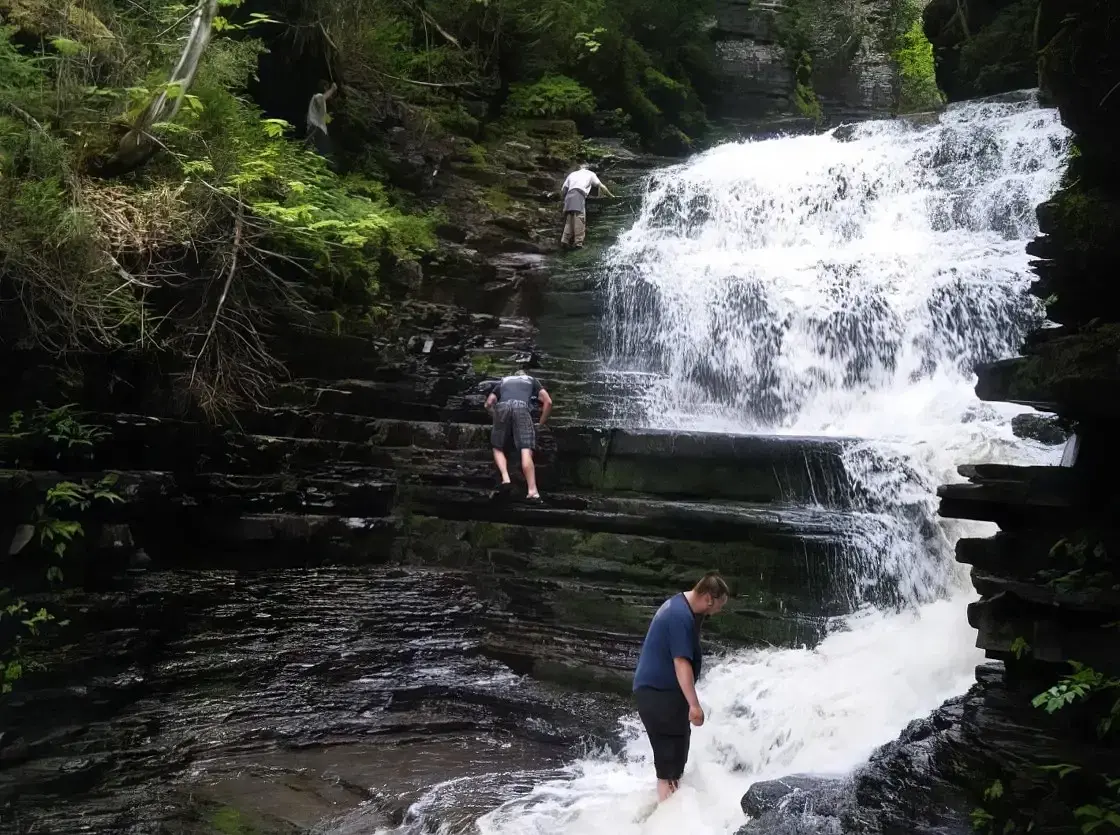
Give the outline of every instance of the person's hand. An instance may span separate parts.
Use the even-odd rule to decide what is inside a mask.
[[[702,726],[705,720],[705,715],[703,710],[698,704],[696,705],[690,706],[688,715],[689,721],[692,725],[698,727]]]

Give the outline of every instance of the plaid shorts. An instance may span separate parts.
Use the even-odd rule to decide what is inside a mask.
[[[493,427],[491,433],[491,446],[496,449],[504,449],[511,435],[516,449],[535,449],[536,434],[531,413],[527,403],[519,400],[495,403]]]

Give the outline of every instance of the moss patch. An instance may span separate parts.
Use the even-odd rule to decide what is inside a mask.
[[[803,116],[819,122],[823,119],[823,110],[819,99],[812,86],[812,59],[808,51],[802,51],[799,55],[795,67],[795,86],[793,98],[794,103]]]
[[[899,38],[894,56],[899,71],[899,112],[904,113],[935,109],[944,104],[944,97],[937,85],[936,79],[933,47],[923,31],[921,19],[917,7],[913,5],[912,22]]]
[[[251,824],[240,811],[232,807],[225,806],[217,809],[211,813],[209,822],[215,832],[224,835],[256,835],[259,831],[256,826]]]

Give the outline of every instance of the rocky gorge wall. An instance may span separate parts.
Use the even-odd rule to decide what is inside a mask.
[[[896,55],[907,4],[898,0],[846,0],[840,3],[822,3],[815,0],[722,0],[717,4],[714,36],[722,81],[718,101],[720,115],[746,127],[763,124],[794,129],[890,116],[898,109],[900,80]]]

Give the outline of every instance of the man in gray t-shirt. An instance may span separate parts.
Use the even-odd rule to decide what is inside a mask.
[[[535,448],[536,434],[530,409],[530,401],[534,398],[538,399],[542,408],[538,426],[544,425],[552,409],[552,399],[537,379],[528,374],[528,369],[522,369],[520,373],[503,378],[492,386],[486,401],[486,408],[493,414],[493,427],[491,433],[491,443],[494,460],[501,476],[501,491],[508,492],[511,486],[505,447],[511,438],[515,446],[520,451],[521,467],[527,481],[527,498],[531,501],[541,501],[536,482],[533,454]]]

